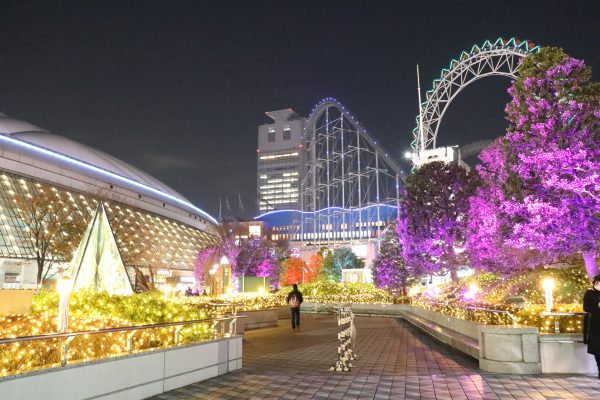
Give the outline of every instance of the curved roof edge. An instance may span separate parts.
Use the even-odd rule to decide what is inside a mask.
[[[146,194],[166,202],[174,204],[189,212],[193,212],[213,223],[218,224],[217,220],[205,211],[195,206],[187,199],[158,180],[138,169],[124,162],[98,150],[60,136],[52,134],[36,126],[26,122],[10,118],[0,112],[0,141],[17,147],[25,151],[44,156],[59,164],[70,167],[80,172],[93,177],[111,180],[117,182],[127,188],[138,191],[142,190]],[[100,166],[57,150],[55,146],[62,144],[71,145],[84,156],[94,159],[102,157],[111,163],[107,165]],[[49,140],[55,140],[53,149],[40,144]]]

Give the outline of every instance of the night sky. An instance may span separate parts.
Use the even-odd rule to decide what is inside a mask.
[[[104,151],[150,173],[187,197],[193,203],[217,217],[220,197],[229,196],[232,206],[240,193],[250,216],[256,209],[256,165],[257,125],[267,122],[266,111],[290,107],[305,116],[322,97],[335,97],[347,106],[398,160],[409,147],[418,108],[415,65],[420,64],[423,93],[452,58],[487,39],[518,37],[544,45],[559,46],[594,68],[594,80],[600,79],[600,1],[416,1],[411,3],[398,1],[169,1],[49,1],[45,2],[3,1],[0,16],[0,112]],[[438,139],[438,145],[464,144],[480,139],[500,136],[505,128],[504,106],[508,101],[508,78],[494,77],[472,84],[456,98],[443,120]]]

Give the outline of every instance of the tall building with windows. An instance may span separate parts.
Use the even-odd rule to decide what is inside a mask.
[[[257,152],[258,160],[257,183],[258,205],[260,213],[271,210],[292,209],[296,210],[300,209],[300,170],[303,158],[302,147],[302,135],[307,119],[301,117],[291,109],[266,112],[267,116],[271,118],[273,122],[258,126],[258,145]]]

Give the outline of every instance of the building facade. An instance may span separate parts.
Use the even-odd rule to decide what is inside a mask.
[[[105,153],[46,131],[33,125],[0,114],[0,231],[0,288],[35,288],[37,271],[36,236],[32,233],[31,216],[45,207],[51,209],[51,216],[70,221],[81,220],[87,223],[101,202],[104,206],[122,258],[133,286],[137,269],[145,275],[154,274],[157,281],[190,286],[194,284],[193,269],[198,250],[217,242],[217,221],[171,188],[140,170]],[[62,265],[69,263],[71,256],[57,256],[51,252],[46,255],[47,264]],[[77,248],[78,243],[72,243],[73,251]]]
[[[273,122],[258,126],[257,171],[257,184],[258,206],[259,212],[284,209],[300,210],[300,182],[301,168],[303,164],[302,137],[306,121],[291,109],[276,110],[265,113]]]
[[[275,123],[259,126],[259,169],[258,174],[259,214],[254,220],[264,222],[269,232],[268,239],[286,241],[291,252],[300,256],[307,261],[310,256],[324,248],[347,247],[360,257],[364,258],[368,266],[377,253],[382,232],[397,218],[403,171],[390,153],[364,128],[356,117],[342,104],[334,98],[328,97],[318,102],[306,119],[298,117],[291,109],[267,113]],[[293,129],[290,121],[297,121],[301,128],[298,142],[293,141],[294,136],[284,133]],[[353,274],[349,274],[348,280],[359,279]],[[290,179],[290,174],[298,175],[298,179]]]

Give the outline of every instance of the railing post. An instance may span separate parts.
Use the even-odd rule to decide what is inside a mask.
[[[61,365],[63,366],[67,365],[68,361],[68,352],[70,343],[74,340],[75,336],[69,336],[64,342],[62,346],[61,357]]]
[[[232,336],[236,333],[237,329],[237,314],[236,314],[231,318],[229,326],[229,334]]]
[[[127,349],[128,353],[132,353],[133,349],[133,338],[137,331],[133,330],[127,336]]]
[[[217,325],[221,322],[218,320],[217,321],[213,321],[213,323],[211,327],[211,332],[214,337],[218,336],[217,335],[217,328],[216,330]]]
[[[174,337],[174,342],[175,346],[178,346],[180,341],[181,331],[183,327],[183,325],[180,325],[175,328]]]

